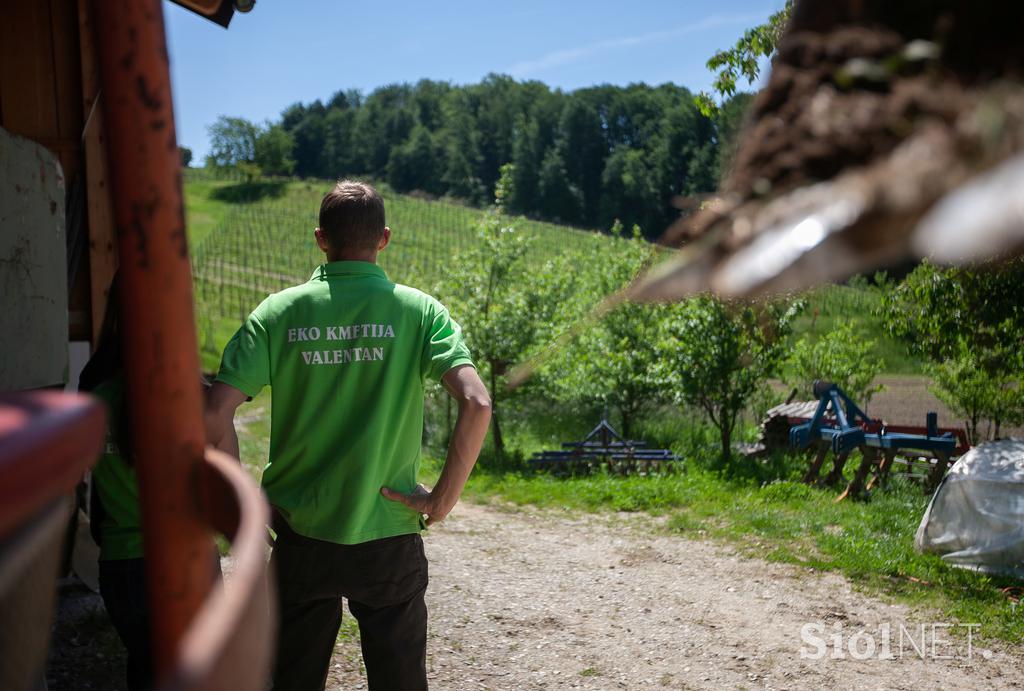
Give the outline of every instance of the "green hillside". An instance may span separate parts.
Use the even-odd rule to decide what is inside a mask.
[[[223,345],[252,308],[270,293],[305,280],[323,259],[312,237],[321,198],[332,183],[324,181],[240,182],[191,178],[186,181],[185,194],[188,233],[192,249],[200,343],[206,368],[215,367]],[[381,186],[393,239],[379,261],[394,281],[432,292],[455,255],[477,241],[475,230],[485,211],[444,201],[432,201],[394,193],[386,186]],[[599,261],[603,253],[614,251],[613,239],[602,234],[521,218],[512,219],[518,230],[534,239],[529,255],[536,263],[568,251],[584,261]]]
[[[881,304],[885,289],[863,283],[859,285],[829,285],[810,291],[804,295],[807,301],[807,309],[798,317],[794,326],[794,340],[804,336],[814,340],[833,330],[842,323],[852,323],[859,334],[875,342],[873,352],[885,364],[881,373],[891,375],[914,375],[923,373],[922,362],[908,354],[905,345],[885,332],[883,319],[874,313]]]
[[[270,293],[304,280],[323,259],[312,238],[320,200],[332,183],[328,181],[265,181],[249,183],[205,178],[202,171],[191,171],[186,179],[185,192],[188,231],[193,256],[198,320],[204,368],[216,368],[223,345],[252,308]],[[475,229],[485,211],[442,200],[434,201],[396,193],[381,184],[393,239],[379,260],[393,280],[432,292],[455,255],[477,241]],[[907,356],[902,345],[884,334],[881,320],[873,314],[882,297],[882,290],[862,284],[853,286],[827,286],[806,294],[809,307],[799,319],[794,339],[806,334],[815,338],[833,329],[840,321],[850,321],[865,335],[876,340],[875,353],[884,361],[886,374],[914,374],[920,372],[920,364]],[[615,250],[615,240],[604,234],[519,218],[512,219],[519,231],[534,238],[530,255],[536,263],[570,252],[576,261],[598,265]]]

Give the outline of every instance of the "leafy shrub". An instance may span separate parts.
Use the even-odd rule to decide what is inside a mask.
[[[688,301],[669,323],[667,332],[669,358],[662,366],[668,367],[678,383],[678,401],[699,410],[720,433],[721,462],[723,467],[728,467],[732,458],[731,445],[739,414],[767,379],[775,375],[782,357],[782,342],[790,331],[792,321],[800,305],[773,304],[757,306],[727,303],[709,296],[702,296]]]
[[[872,382],[881,373],[883,362],[874,355],[875,342],[861,337],[849,323],[839,325],[836,329],[813,342],[806,335],[796,342],[786,362],[784,379],[786,383],[799,388],[803,395],[810,396],[814,380],[830,381],[838,385],[854,400],[865,406],[872,396],[885,388]]]
[[[1024,388],[1019,378],[995,375],[981,364],[977,355],[964,349],[956,356],[930,366],[928,371],[933,380],[930,390],[952,410],[964,419],[970,443],[977,444],[989,435],[980,434],[979,423],[984,419],[989,419],[991,437],[998,438],[1002,423],[1020,424],[1024,416]]]

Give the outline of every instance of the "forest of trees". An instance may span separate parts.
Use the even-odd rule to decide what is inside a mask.
[[[256,124],[242,118],[222,116],[210,129],[211,145],[207,166],[236,166],[264,174],[324,178],[363,176],[388,182],[397,192],[419,192],[487,204],[504,165],[512,182],[507,203],[509,211],[551,221],[593,228],[609,228],[616,218],[628,226],[638,224],[649,238],[657,236],[677,215],[672,198],[714,191],[750,95],[738,93],[709,117],[701,113],[690,90],[674,85],[599,86],[565,92],[536,81],[518,82],[508,76],[490,75],[478,84],[459,86],[432,80],[381,87],[366,95],[354,90],[339,91],[327,101],[288,106],[278,121]]]

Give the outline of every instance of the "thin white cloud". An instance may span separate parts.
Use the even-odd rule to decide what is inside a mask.
[[[748,25],[765,19],[763,14],[749,13],[745,14],[711,15],[696,22],[672,29],[652,32],[644,34],[605,40],[573,48],[550,52],[536,59],[517,62],[504,71],[515,78],[526,78],[540,74],[551,68],[577,62],[598,54],[636,45],[655,43],[706,30],[717,27],[738,24]]]

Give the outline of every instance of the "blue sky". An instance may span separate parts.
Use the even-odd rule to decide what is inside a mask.
[[[284,108],[297,101],[325,100],[339,89],[357,88],[367,92],[385,84],[430,79],[472,84],[491,72],[509,74],[519,79],[535,79],[566,90],[603,83],[672,82],[696,90],[708,88],[711,77],[704,64],[713,51],[731,45],[742,32],[781,7],[784,0],[598,1],[528,1],[499,3],[483,1],[401,2],[330,0],[258,0],[252,13],[236,15],[227,31],[167,1],[165,7],[179,144],[192,148],[199,162],[207,152],[207,128],[221,113],[260,121],[277,118]]]

